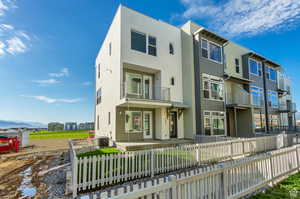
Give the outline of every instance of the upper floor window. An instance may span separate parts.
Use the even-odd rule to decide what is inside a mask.
[[[249,69],[250,73],[258,76],[262,76],[262,66],[261,62],[255,61],[257,60],[249,59]]]
[[[155,56],[157,55],[156,44],[156,38],[152,36],[149,36],[148,39],[148,54],[151,55]]]
[[[277,81],[277,71],[274,69],[270,67],[266,67],[266,74],[268,79],[273,81]]]
[[[268,93],[268,104],[269,106],[274,108],[278,108],[278,93],[274,91],[269,90]]]
[[[236,73],[240,73],[240,66],[239,59],[236,58],[235,61],[235,67]]]
[[[136,50],[141,52],[146,53],[146,34],[140,33],[132,30],[131,33],[131,49]]]
[[[250,90],[252,101],[252,103],[253,105],[262,106],[263,98],[263,90],[262,88],[254,87],[256,86],[252,86],[251,85]]]
[[[169,53],[173,55],[174,55],[174,48],[172,43],[169,43]]]
[[[112,43],[110,41],[109,46],[109,54],[111,57],[112,51]]]
[[[96,104],[97,104],[101,103],[102,99],[102,90],[100,87],[97,91],[96,96]]]
[[[203,78],[203,84],[204,98],[208,99],[217,100],[224,100],[224,81],[220,78],[212,76],[206,75],[204,73]]]
[[[217,62],[220,63],[222,62],[222,51],[221,46],[216,44],[203,39],[201,41],[201,50],[202,56],[209,59]]]
[[[98,78],[100,78],[100,64],[98,64]]]

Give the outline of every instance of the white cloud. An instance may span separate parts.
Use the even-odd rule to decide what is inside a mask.
[[[64,77],[65,75],[65,77],[69,76],[69,69],[67,68],[62,68],[62,70],[58,73],[49,73],[49,76],[54,77]]]
[[[18,53],[22,53],[26,51],[27,49],[27,47],[23,41],[18,37],[14,36],[13,38],[6,40],[8,46],[6,50],[9,53],[13,55],[17,54]]]
[[[81,99],[79,98],[70,98],[72,99],[64,98],[53,98],[45,96],[38,96],[24,95],[20,95],[23,97],[31,98],[41,101],[48,103],[55,103],[59,102],[66,103],[75,103],[81,101]]]
[[[5,44],[4,43],[0,41],[0,56],[4,54],[5,53],[4,48],[5,48]]]
[[[197,19],[208,19],[210,28],[230,36],[245,35],[256,35],[265,32],[286,30],[296,25],[300,22],[300,0],[229,0],[221,1],[224,3],[216,3],[211,0],[181,0],[181,1],[187,9],[180,15],[184,19],[194,18]]]
[[[32,81],[41,85],[50,85],[59,83],[59,81],[55,79],[48,79],[44,80],[34,80]]]
[[[89,86],[93,84],[89,81],[85,81],[87,82],[83,82],[82,85],[87,86]]]
[[[5,45],[2,45],[2,49],[0,46],[0,55],[10,54],[13,55],[26,52],[28,49],[29,43],[30,45],[29,41],[31,41],[31,37],[23,30],[19,30],[18,28],[14,27],[14,25],[6,23],[1,23],[0,26],[0,42]],[[11,11],[14,8],[16,8],[16,4],[15,6],[16,1],[14,0],[0,0],[0,21],[5,21],[3,20],[7,18],[4,18],[6,13]]]

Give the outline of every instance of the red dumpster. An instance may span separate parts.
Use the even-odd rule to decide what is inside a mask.
[[[20,140],[19,142],[18,137],[10,137],[0,136],[0,153],[9,152],[18,152],[19,150]]]

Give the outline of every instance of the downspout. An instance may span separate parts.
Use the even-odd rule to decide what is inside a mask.
[[[264,94],[264,98],[265,112],[266,128],[266,133],[269,133],[270,128],[269,125],[269,114],[268,116],[269,112],[268,106],[267,91],[266,81],[265,72],[265,61],[266,60],[262,61],[262,67],[263,73],[262,71],[263,79]]]
[[[227,117],[226,104],[226,100],[227,94],[225,86],[225,81],[229,79],[230,77],[228,74],[228,78],[227,76],[224,80],[224,102],[225,118],[225,123],[226,129],[225,127],[226,136],[228,136],[227,127]],[[224,48],[230,43],[228,41],[226,42],[222,45],[222,52],[223,58],[222,56],[223,61],[222,59],[223,63],[223,77],[225,76],[225,72],[226,62],[227,62],[225,58]],[[236,120],[236,116],[235,119]],[[236,121],[234,122],[236,123]]]

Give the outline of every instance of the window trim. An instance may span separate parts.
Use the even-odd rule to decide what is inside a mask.
[[[130,49],[136,51],[134,52],[144,53],[142,54],[147,54],[148,52],[148,44],[147,46],[148,42],[148,35],[145,33],[138,31],[134,29],[131,29],[130,32]],[[143,52],[132,48],[132,32],[134,32],[145,36],[146,38],[145,48],[146,52]]]
[[[211,61],[219,64],[223,64],[224,60],[223,61],[224,57],[222,48],[223,46],[219,44],[217,44],[217,43],[204,38],[201,38],[201,43],[200,41],[201,47],[201,57],[202,57]],[[211,59],[210,56],[210,43],[211,43],[221,48],[221,62],[220,62],[216,60]],[[206,50],[208,51],[208,58],[202,56],[202,49],[206,49],[204,48],[202,48],[202,42],[203,40],[207,42],[208,45]]]
[[[142,133],[144,132],[143,127],[143,112],[145,111],[139,110],[126,110],[124,113],[125,117],[124,122],[124,127],[125,133]],[[134,112],[139,112],[141,116],[141,119],[140,123],[141,127],[140,130],[130,130],[126,129],[126,116],[127,112],[133,113]]]
[[[263,88],[262,88],[255,86],[250,85],[250,89],[251,103],[252,105],[262,107],[264,104],[264,92]],[[259,93],[261,94],[261,102],[263,102],[259,105],[253,103],[252,96],[252,91],[253,89],[252,88],[260,89]],[[256,92],[258,93],[257,89]]]
[[[210,132],[211,134],[206,136],[227,136],[227,123],[226,112],[224,111],[214,111],[204,110],[203,113],[203,121],[208,118],[210,121]],[[213,119],[224,119],[224,134],[220,135],[215,135],[213,131]],[[223,116],[214,116],[213,113],[223,114]],[[205,131],[205,123],[203,123],[203,126],[204,130]],[[206,113],[209,113],[209,115],[206,115]],[[205,132],[204,132],[204,133],[205,136]]]
[[[209,92],[209,98],[205,98],[203,95],[203,99],[205,100],[209,100],[216,101],[225,102],[225,89],[224,91],[225,87],[224,80],[221,78],[214,76],[206,74],[202,74],[202,83],[203,81],[202,85],[203,91],[208,90]],[[223,89],[223,100],[215,99],[214,100],[211,96],[211,83],[215,83],[219,85],[222,85]],[[207,81],[209,82],[208,89],[205,89],[205,83],[203,82]],[[204,79],[205,78],[207,79]]]
[[[258,61],[252,58],[248,58],[248,66],[249,74],[260,77],[262,77],[263,75],[262,66],[262,62],[260,61]],[[251,60],[257,63],[257,74],[251,72],[250,60]],[[260,62],[261,70],[262,75],[260,76],[259,73],[260,69],[259,71],[259,64]]]

